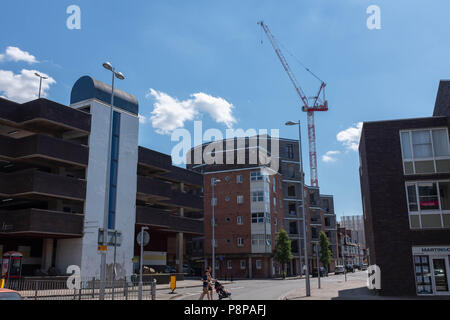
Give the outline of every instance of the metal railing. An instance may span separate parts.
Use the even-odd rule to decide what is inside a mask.
[[[93,279],[89,280],[83,280],[71,290],[66,280],[39,280],[27,279],[25,280],[10,280],[5,286],[5,288],[18,291],[24,299],[31,300],[99,300],[100,294],[100,280]],[[113,282],[109,280],[106,284],[105,295],[105,300],[138,300],[139,294],[139,283],[122,280],[117,280]],[[156,300],[156,281],[154,278],[152,281],[144,282],[142,288],[142,300]]]

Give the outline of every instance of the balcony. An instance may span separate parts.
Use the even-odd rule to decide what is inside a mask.
[[[12,211],[0,211],[0,234],[12,235],[16,234],[21,236],[28,235],[57,238],[82,237],[83,233],[83,228],[84,216],[80,214],[73,214],[35,209],[24,209],[26,210]]]
[[[44,135],[37,134],[19,139],[15,139],[3,136],[0,136],[0,155],[12,159],[32,161],[35,160],[40,163],[44,162],[53,161],[74,165],[87,168],[89,156],[89,148],[85,146]]]
[[[91,121],[91,115],[86,113],[46,99],[39,99],[22,104],[20,104],[4,99],[0,98],[0,118],[18,124],[31,131],[36,132],[59,133],[70,131],[77,131],[86,134],[90,133]]]
[[[181,207],[190,209],[194,211],[199,211],[203,210],[203,197],[189,193],[183,193],[179,191],[174,191],[173,189],[172,194],[172,195],[169,202],[171,206],[172,205],[176,207]]]
[[[52,174],[34,169],[29,170],[7,174],[0,174],[0,195],[13,198],[20,197],[27,197],[31,196],[35,198],[50,197],[80,201],[84,201],[86,194],[86,181],[74,178]]]
[[[141,225],[145,225],[166,229],[171,232],[182,232],[186,233],[202,235],[203,233],[203,221],[176,216],[172,215],[167,211],[150,207],[137,206],[136,211],[136,224]]]
[[[138,175],[137,180],[137,187],[138,199],[143,201],[160,200],[166,200],[170,199],[171,195],[171,185],[168,183],[162,182],[158,180]]]
[[[160,174],[170,172],[172,165],[172,161],[171,156],[157,152],[156,151],[141,147],[139,147],[138,152],[138,173],[142,175],[152,175],[156,173]]]
[[[203,185],[203,175],[199,173],[185,169],[173,166],[172,165],[170,172],[168,173],[163,174],[159,175],[162,179],[165,179],[172,182],[178,183],[182,182],[186,184],[191,185],[198,187],[202,187]]]

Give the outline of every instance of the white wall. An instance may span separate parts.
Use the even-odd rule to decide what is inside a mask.
[[[108,141],[110,126],[110,107],[96,100],[80,103],[71,106],[76,108],[90,105],[90,112],[92,116],[91,131],[89,141],[89,160],[87,174],[87,187],[85,207],[85,232],[83,238],[79,240],[81,244],[81,274],[83,278],[100,277],[100,263],[101,257],[98,251],[98,228],[103,228],[107,171],[107,162],[109,158],[108,149]],[[139,124],[138,117],[124,112],[118,108],[114,110],[121,113],[118,178],[116,217],[116,229],[122,233],[122,245],[117,248],[116,261],[118,273],[117,278],[129,277],[132,273],[132,262],[134,246],[135,214],[138,150],[138,136]],[[113,262],[114,249],[110,246],[107,253],[107,263],[110,269]]]

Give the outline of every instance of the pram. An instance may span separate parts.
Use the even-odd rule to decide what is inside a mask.
[[[231,300],[231,293],[226,291],[221,283],[217,281],[215,281],[215,285],[214,283],[215,289],[219,297],[219,300],[226,299],[228,299],[227,298]]]

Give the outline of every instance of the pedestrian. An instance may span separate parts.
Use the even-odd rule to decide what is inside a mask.
[[[212,294],[210,294],[210,281],[211,277],[210,273],[211,269],[210,267],[207,267],[205,272],[202,278],[203,290],[200,296],[199,300],[203,300],[205,295],[207,295],[208,299],[208,300],[212,300]]]

